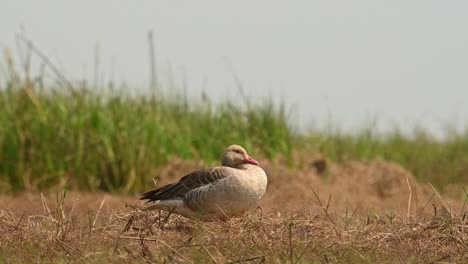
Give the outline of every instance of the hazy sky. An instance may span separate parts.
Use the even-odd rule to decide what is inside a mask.
[[[104,81],[110,78],[144,88],[149,80],[147,31],[154,30],[158,68],[161,81],[168,84],[171,73],[178,84],[185,82],[189,93],[198,96],[204,91],[215,100],[239,96],[226,60],[244,84],[247,93],[258,99],[267,96],[283,100],[292,107],[292,118],[303,127],[312,126],[323,127],[330,121],[345,129],[357,128],[372,117],[377,116],[383,129],[394,123],[406,128],[422,124],[437,133],[445,123],[455,123],[461,130],[468,126],[468,1],[458,1],[273,1],[119,1],[113,0],[87,1],[67,1],[59,0],[23,1],[3,0],[0,11],[0,45],[15,48],[14,36],[23,25],[29,37],[73,78],[93,80],[94,52],[97,44]]]

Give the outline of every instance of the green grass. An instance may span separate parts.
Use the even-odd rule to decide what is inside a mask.
[[[279,153],[286,155],[291,152],[294,138],[291,131],[286,124],[285,108],[277,108],[270,102],[251,107],[227,102],[219,105],[212,104],[207,101],[188,103],[188,97],[180,97],[173,99],[160,99],[141,96],[130,96],[117,92],[107,95],[100,95],[96,92],[84,89],[72,93],[64,89],[45,92],[40,92],[30,87],[15,87],[11,85],[0,90],[0,144],[1,152],[0,175],[2,188],[7,190],[42,189],[62,183],[81,190],[132,191],[141,191],[143,186],[155,173],[156,169],[165,165],[173,155],[185,159],[201,159],[209,162],[219,159],[222,151],[226,146],[235,143],[243,145],[250,151],[270,158]]]
[[[461,134],[453,134],[444,140],[436,140],[422,130],[416,130],[412,137],[405,136],[396,129],[387,135],[380,135],[371,127],[362,129],[359,133],[351,134],[337,132],[297,134],[288,124],[286,105],[274,105],[269,99],[255,105],[250,102],[213,104],[208,99],[193,100],[185,96],[164,97],[132,96],[113,90],[108,93],[98,92],[87,87],[73,90],[58,86],[44,91],[25,82],[12,79],[0,88],[0,191],[39,190],[55,186],[64,186],[81,190],[102,190],[116,192],[141,192],[150,178],[174,156],[186,159],[204,160],[208,164],[215,164],[224,148],[233,143],[243,145],[253,154],[270,158],[280,155],[291,161],[294,152],[304,156],[318,151],[338,162],[354,159],[366,160],[380,158],[397,162],[412,171],[419,180],[431,182],[440,187],[453,183],[468,183],[468,132]]]

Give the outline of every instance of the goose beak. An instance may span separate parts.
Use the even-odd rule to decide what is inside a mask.
[[[258,165],[258,162],[254,159],[248,155],[246,154],[244,157],[244,162],[246,163],[255,164],[253,165]]]

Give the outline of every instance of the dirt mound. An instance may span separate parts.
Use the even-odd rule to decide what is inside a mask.
[[[421,199],[426,200],[429,198],[429,193],[418,183],[410,172],[398,164],[381,160],[374,160],[369,162],[355,161],[347,162],[342,165],[336,165],[331,175],[330,185],[333,193],[341,194],[341,199],[346,199],[361,203],[369,209],[380,211],[385,211],[389,210],[393,211],[406,212],[408,205],[410,190],[412,195],[412,204],[419,204]]]
[[[382,213],[391,212],[397,214],[406,214],[411,191],[411,212],[416,214],[416,208],[420,210],[426,205],[425,211],[433,210],[432,206],[428,207],[428,202],[433,203],[440,209],[441,205],[435,200],[431,201],[433,191],[427,186],[417,182],[410,172],[398,164],[382,160],[362,161],[351,161],[340,164],[334,163],[322,157],[308,162],[303,170],[295,170],[267,161],[261,163],[269,177],[269,184],[267,192],[261,203],[263,207],[271,210],[298,209],[326,206],[335,211],[354,211],[365,214],[369,212]]]

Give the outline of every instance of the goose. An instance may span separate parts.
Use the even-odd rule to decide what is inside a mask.
[[[182,177],[180,180],[141,194],[140,200],[147,200],[144,204],[153,203],[143,209],[144,211],[157,210],[163,210],[181,215],[188,218],[207,219],[213,218],[226,219],[240,215],[254,208],[265,193],[267,185],[267,176],[256,160],[249,156],[244,148],[238,145],[231,145],[225,149],[221,159],[221,166],[197,170]]]

